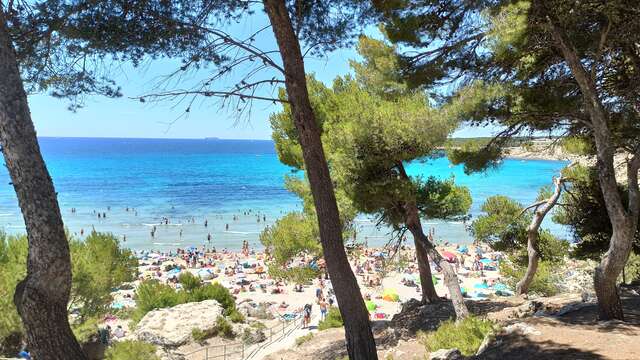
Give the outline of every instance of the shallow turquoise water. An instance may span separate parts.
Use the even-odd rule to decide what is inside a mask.
[[[83,228],[85,234],[93,228],[99,231],[108,231],[126,239],[126,245],[135,248],[164,248],[205,244],[210,233],[213,245],[219,248],[240,248],[243,239],[257,245],[260,231],[288,211],[301,208],[298,199],[284,189],[283,178],[291,169],[279,163],[271,141],[241,140],[106,139],[86,138],[40,138],[41,148],[57,190],[65,224],[77,236]],[[500,168],[484,174],[465,175],[461,166],[452,166],[445,157],[424,162],[416,162],[407,167],[411,175],[447,177],[454,175],[457,183],[470,187],[474,202],[471,213],[476,215],[482,202],[490,195],[504,194],[524,203],[533,202],[540,187],[550,183],[552,178],[566,163],[557,161],[505,160]],[[10,233],[24,232],[24,226],[6,168],[0,169],[0,226]],[[471,241],[461,222],[424,221],[426,227],[436,227],[436,237],[456,242]],[[367,237],[369,245],[382,245],[389,239],[388,229],[376,229],[371,220],[361,215],[358,219],[360,237]],[[169,225],[160,225],[164,217],[169,219]],[[96,213],[106,213],[106,218],[98,218]],[[153,239],[150,233],[155,225],[156,231]],[[556,225],[554,232],[563,232]]]

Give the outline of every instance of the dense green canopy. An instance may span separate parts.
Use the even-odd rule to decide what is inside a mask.
[[[408,88],[401,79],[394,48],[382,41],[361,36],[357,49],[363,58],[362,62],[350,61],[355,74],[336,78],[331,89],[310,76],[308,83],[311,99],[318,122],[323,132],[323,140],[336,188],[346,194],[358,211],[376,215],[380,221],[400,230],[405,220],[403,204],[415,200],[422,215],[435,218],[444,218],[464,215],[470,206],[471,198],[468,189],[456,186],[452,179],[412,178],[409,182],[401,176],[406,163],[413,161],[427,161],[431,157],[440,156],[439,150],[458,123],[431,108],[424,92]],[[294,129],[289,106],[285,104],[283,112],[271,116],[273,135],[280,159],[283,163],[302,169],[299,146]]]
[[[565,176],[572,179],[570,187],[561,200],[563,206],[559,207],[553,218],[554,222],[568,226],[575,244],[571,255],[581,259],[589,259],[598,260],[607,250],[612,233],[612,227],[606,209],[602,192],[597,179],[597,173],[595,169],[581,166],[576,166],[565,170]],[[633,241],[633,250],[635,254],[640,254],[640,225]],[[619,185],[619,192],[622,198],[627,202],[627,185]]]
[[[112,301],[111,291],[124,283],[135,280],[137,273],[137,260],[130,250],[121,248],[116,237],[110,234],[97,233],[93,232],[82,241],[75,239],[70,239],[70,245],[73,277],[69,309],[75,312],[79,317],[74,324],[78,326],[90,318],[105,314],[109,309]],[[27,236],[10,236],[0,233],[0,313],[4,314],[0,318],[0,353],[10,349],[11,345],[19,345],[22,332],[22,325],[13,301],[13,294],[16,284],[26,275],[27,267]],[[10,347],[3,350],[3,345]]]

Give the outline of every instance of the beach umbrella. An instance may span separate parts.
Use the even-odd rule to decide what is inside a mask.
[[[443,253],[442,251],[442,256],[449,262],[454,262],[456,259],[456,255],[450,252],[446,251],[444,251]]]
[[[462,253],[466,253],[468,252],[468,248],[465,244],[464,246],[462,246],[458,248],[458,252]]]
[[[387,301],[398,302],[400,299],[398,294],[396,290],[395,289],[387,288],[389,289],[385,289],[383,293],[383,299]]]
[[[366,306],[368,311],[371,312],[375,311],[377,309],[377,305],[372,301],[369,300],[365,302]]]

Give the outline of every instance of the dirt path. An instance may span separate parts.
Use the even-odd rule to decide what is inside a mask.
[[[626,318],[624,323],[619,321],[597,322],[597,308],[595,304],[590,305],[558,317],[530,317],[519,322],[529,327],[526,335],[519,332],[499,335],[493,345],[477,359],[514,359],[518,360],[535,359],[608,359],[625,360],[640,359],[640,296],[628,294],[622,299]]]

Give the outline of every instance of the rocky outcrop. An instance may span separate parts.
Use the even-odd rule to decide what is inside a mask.
[[[262,320],[269,320],[274,319],[274,316],[270,309],[270,304],[265,302],[258,303],[252,302],[245,302],[238,305],[238,311],[246,317],[249,317]]]
[[[214,326],[218,317],[222,315],[223,309],[217,301],[213,300],[206,300],[201,302],[181,304],[171,308],[159,309],[147,313],[139,323],[133,335],[139,340],[157,345],[165,348],[177,347],[190,341],[193,329],[207,330]]]

